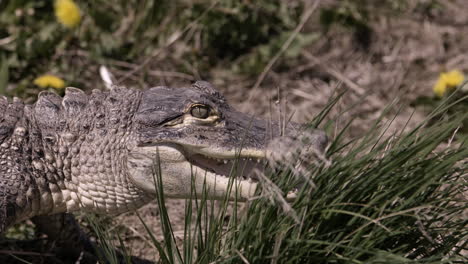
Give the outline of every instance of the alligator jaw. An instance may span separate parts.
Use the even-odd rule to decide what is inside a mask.
[[[137,186],[150,193],[156,193],[154,179],[155,167],[160,169],[165,196],[175,198],[189,198],[192,194],[191,188],[194,187],[199,198],[206,188],[209,199],[223,199],[227,196],[231,199],[246,200],[253,196],[257,186],[257,180],[253,170],[262,168],[264,154],[255,150],[249,150],[237,152],[233,151],[213,151],[208,155],[209,151],[204,148],[195,148],[173,144],[138,147],[129,153],[128,164],[130,178]],[[237,176],[232,178],[233,174]]]
[[[265,165],[266,151],[261,151],[249,149],[242,150],[239,152],[218,152],[208,151],[205,149],[199,149],[195,148],[188,156],[186,153],[191,164],[199,168],[206,170],[207,175],[207,179],[215,177],[219,185],[221,182],[226,189],[228,189],[231,174],[237,176],[234,183],[238,184],[237,190],[241,195],[239,200],[246,200],[253,197],[259,179],[254,170],[263,171],[264,165]],[[295,189],[288,192],[286,196],[286,200],[291,202],[297,199],[298,189]],[[240,177],[236,175],[242,175]]]

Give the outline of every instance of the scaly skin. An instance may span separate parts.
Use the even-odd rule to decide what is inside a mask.
[[[40,215],[74,211],[80,209],[104,213],[118,213],[138,208],[151,199],[149,195],[136,187],[129,180],[121,160],[127,152],[127,144],[132,117],[141,96],[141,92],[132,90],[120,89],[107,93],[96,90],[88,97],[80,89],[68,88],[64,99],[51,92],[42,92],[35,105],[24,106],[18,99],[9,104],[4,98],[0,103],[4,118],[0,124],[0,169],[2,173],[0,177],[0,233],[10,224],[36,215]]]
[[[168,197],[186,198],[191,196],[191,183],[199,192],[206,181],[211,199],[220,199],[225,196],[231,162],[238,158],[263,159],[268,155],[266,147],[270,140],[280,135],[265,121],[255,119],[232,109],[221,94],[207,82],[197,82],[190,87],[176,89],[157,87],[142,91],[120,88],[105,92],[94,90],[89,96],[77,88],[67,88],[63,98],[51,92],[42,92],[34,105],[24,105],[18,98],[9,103],[6,98],[0,99],[0,234],[11,224],[30,217],[82,210],[99,213],[116,214],[136,209],[154,198],[155,189],[154,176],[154,166],[156,158],[161,169],[163,189]],[[256,185],[246,173],[238,177],[239,199],[245,199],[253,195]],[[314,148],[318,151],[323,151],[327,140],[323,132],[317,131],[312,135]],[[290,124],[285,131],[290,134],[296,131],[298,124]],[[243,164],[252,167],[250,161]]]

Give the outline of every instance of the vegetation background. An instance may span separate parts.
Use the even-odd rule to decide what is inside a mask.
[[[436,125],[442,120],[450,123],[446,130],[436,130],[442,137],[434,137],[433,143],[453,143],[462,154],[466,154],[467,110],[466,87],[455,91],[468,69],[468,7],[464,0],[441,1],[437,0],[325,0],[321,1],[305,0],[278,1],[188,0],[175,1],[163,0],[96,0],[92,1],[0,0],[0,93],[9,96],[17,96],[32,104],[40,91],[47,89],[63,94],[63,86],[74,86],[85,90],[106,89],[99,75],[99,67],[104,64],[115,76],[119,84],[141,89],[159,85],[184,86],[194,80],[203,79],[214,83],[239,110],[264,117],[271,115],[272,107],[284,106],[294,121],[309,122],[330,103],[330,99],[346,89],[324,119],[324,127],[332,138],[354,139],[373,131],[376,121],[386,125],[383,136],[391,136],[404,130],[411,131],[430,116],[430,122]],[[134,212],[116,218],[100,220],[106,228],[119,231],[120,238],[132,254],[148,259],[158,260],[156,246]],[[376,254],[375,248],[350,257],[342,247],[340,252],[333,251],[331,244],[323,245],[325,252],[317,252],[318,262],[367,263],[371,261],[393,263],[421,259],[421,255],[405,255],[397,250]],[[168,201],[167,208],[173,227],[175,243],[182,243],[186,219],[186,201]],[[140,210],[140,216],[160,241],[165,234],[158,218],[160,211],[155,203]],[[462,200],[452,213],[465,221],[454,224],[459,242],[466,239],[466,202],[465,195],[452,195]],[[27,223],[12,228],[8,236],[16,238],[34,239],[33,231]],[[429,254],[425,261],[439,263],[453,253],[461,259],[461,250],[467,243],[448,255],[447,250]],[[248,251],[232,251],[237,258],[226,258],[235,263],[263,263],[264,259],[249,259]],[[78,17],[73,18],[73,8],[64,10],[65,15],[55,14],[53,5],[59,2],[76,4],[79,9]],[[450,95],[460,103],[444,108],[443,115],[431,116],[430,112],[440,106],[442,99]],[[441,73],[455,70],[462,75],[460,82],[446,82]],[[285,263],[272,252],[265,250],[249,252],[264,256],[273,263]],[[435,83],[442,83],[445,92],[434,94]],[[463,155],[456,158],[456,164],[463,164]],[[50,78],[58,77],[62,83],[54,79],[39,79],[45,75]],[[11,250],[23,250],[23,245],[19,244]],[[445,175],[467,176],[463,172]],[[467,193],[465,184],[462,189],[461,193]],[[298,257],[295,262],[306,261]]]

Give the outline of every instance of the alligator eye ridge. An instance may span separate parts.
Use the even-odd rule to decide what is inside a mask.
[[[210,107],[205,105],[196,105],[191,108],[190,113],[192,116],[197,118],[204,119],[208,118],[210,115],[211,114]]]

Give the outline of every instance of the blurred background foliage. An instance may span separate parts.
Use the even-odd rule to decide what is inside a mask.
[[[143,65],[153,69],[156,62],[161,70],[167,68],[185,74],[187,78],[206,78],[215,66],[234,73],[252,76],[258,75],[269,61],[279,50],[298,23],[307,1],[258,1],[210,0],[188,1],[151,0],[75,1],[81,10],[82,21],[75,29],[69,29],[59,24],[54,15],[54,2],[49,0],[13,0],[0,2],[0,93],[24,97],[34,96],[38,91],[31,85],[35,77],[45,73],[55,74],[66,80],[66,84],[84,88],[98,86],[97,65],[113,65],[126,70],[154,57],[155,63],[147,62]],[[335,5],[320,7],[320,29],[325,32],[334,25],[344,26],[356,32],[356,37],[362,45],[367,46],[373,33],[367,22],[370,16],[383,15],[375,11],[391,14],[405,9],[406,0],[389,1],[347,0]],[[315,30],[302,30],[281,58],[287,62],[298,57],[302,48],[318,39],[322,32]],[[134,82],[144,86],[148,78],[144,73],[132,76]],[[436,8],[436,1],[429,1],[424,8]],[[374,9],[375,4],[386,7]],[[289,66],[284,62],[283,67]]]
[[[260,4],[251,4],[247,1],[151,1],[147,0],[87,1],[76,1],[82,12],[82,22],[76,29],[69,29],[59,24],[54,16],[53,1],[40,0],[36,1],[16,0],[14,1],[0,1],[0,51],[2,79],[0,90],[3,94],[25,96],[35,93],[31,86],[32,80],[40,74],[51,73],[56,74],[66,80],[68,85],[87,87],[99,76],[96,71],[88,72],[97,65],[109,63],[109,59],[123,62],[136,63],[143,61],[171,44],[168,40],[178,39],[178,44],[171,56],[178,71],[192,73],[188,65],[196,65],[197,70],[202,72],[220,63],[232,63],[243,56],[262,57],[262,62],[246,58],[241,60],[247,64],[238,70],[246,73],[257,67],[270,57],[286,34],[295,27],[304,5],[299,2],[264,1]],[[305,34],[297,40],[297,45],[303,45],[312,39]],[[9,73],[7,83],[5,71]],[[258,47],[257,53],[252,51]]]
[[[98,73],[100,65],[107,65],[117,77],[119,84],[142,88],[168,82],[177,84],[199,79],[213,80],[217,76],[241,76],[233,81],[239,81],[243,78],[254,79],[261,74],[272,58],[279,53],[297,26],[305,9],[314,1],[283,1],[185,0],[181,1],[153,0],[74,1],[80,10],[81,19],[79,24],[73,28],[62,25],[54,14],[54,0],[10,0],[0,2],[0,94],[24,98],[29,103],[34,101],[38,92],[43,89],[34,84],[35,79],[45,74],[56,76],[64,80],[65,85],[85,89],[104,88]],[[316,16],[297,35],[281,55],[275,66],[275,70],[284,72],[297,67],[305,49],[318,41],[334,28],[340,27],[353,33],[357,46],[367,51],[372,43],[373,30],[371,21],[377,18],[397,16],[407,12],[410,2],[406,0],[386,0],[382,1],[360,0],[343,0],[321,5],[316,12]],[[437,0],[418,1],[411,9],[428,17],[435,11],[442,8]],[[416,99],[413,104],[432,109],[440,102],[430,94]],[[62,89],[57,89],[58,94],[64,93]]]

